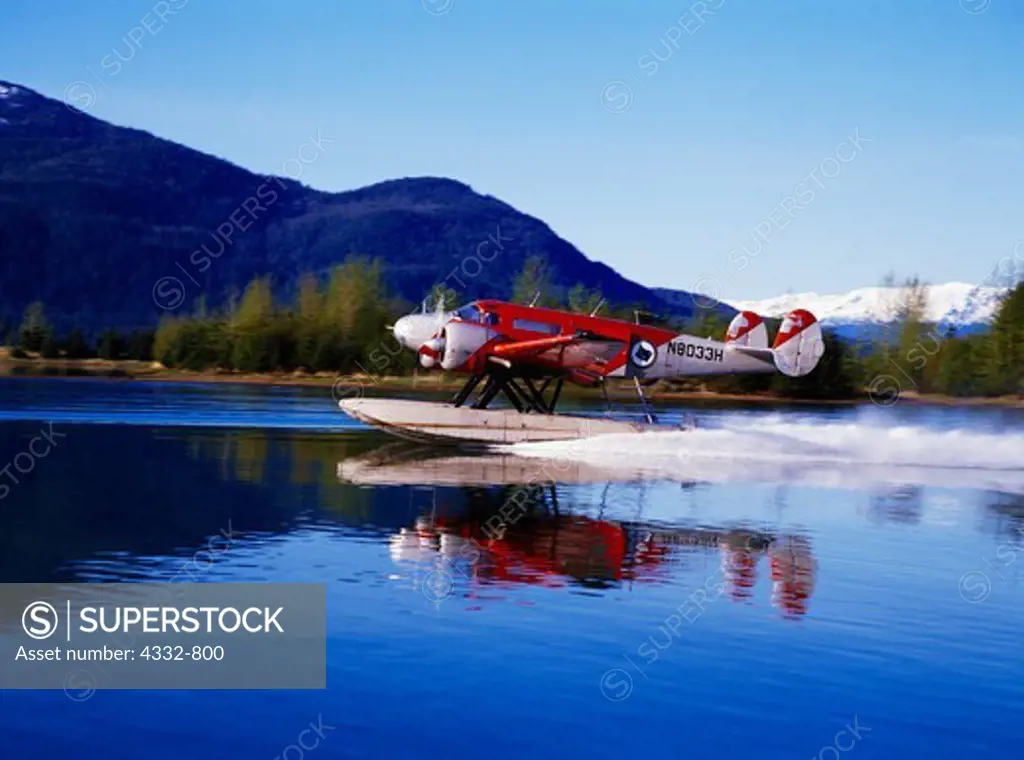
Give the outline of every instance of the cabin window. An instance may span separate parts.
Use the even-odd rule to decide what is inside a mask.
[[[527,331],[537,332],[552,335],[558,335],[561,331],[561,327],[557,324],[541,322],[527,319],[515,319],[512,325],[517,329]]]

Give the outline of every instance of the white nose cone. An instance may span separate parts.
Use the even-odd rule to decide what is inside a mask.
[[[411,345],[412,341],[412,327],[410,317],[406,316],[397,320],[393,327],[393,334],[397,342],[404,347],[408,349],[416,350],[419,346]]]
[[[398,343],[409,350],[418,351],[426,341],[430,340],[450,319],[452,315],[448,313],[442,314],[410,314],[398,319],[392,329],[394,337]]]

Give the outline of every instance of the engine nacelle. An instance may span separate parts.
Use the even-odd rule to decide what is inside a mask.
[[[443,370],[451,371],[463,367],[484,345],[497,336],[496,332],[484,325],[460,321],[450,321],[441,334],[444,342],[444,352],[440,363]]]
[[[423,343],[418,352],[420,365],[428,370],[438,366],[443,369],[449,371],[460,369],[488,342],[498,334],[484,325],[455,320],[448,323],[439,334]]]
[[[445,343],[443,337],[436,336],[425,341],[420,347],[418,351],[419,361],[422,367],[426,369],[432,369],[438,364],[443,355]]]

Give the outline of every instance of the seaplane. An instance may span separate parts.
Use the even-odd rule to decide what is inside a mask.
[[[405,439],[426,443],[486,448],[517,443],[581,439],[599,435],[640,433],[679,428],[657,423],[643,388],[662,378],[779,372],[793,378],[811,373],[825,351],[822,330],[813,313],[798,308],[785,316],[770,347],[765,319],[751,311],[741,311],[733,318],[722,341],[674,331],[630,321],[597,316],[600,305],[588,315],[569,311],[484,299],[447,312],[441,302],[432,313],[425,309],[399,318],[392,327],[394,338],[405,349],[416,352],[422,369],[464,374],[468,380],[448,403],[365,397],[360,393],[338,399],[339,407],[351,417]],[[645,422],[594,416],[555,414],[564,383],[606,390],[605,382],[618,377],[633,381]],[[500,394],[508,406],[489,408]]]

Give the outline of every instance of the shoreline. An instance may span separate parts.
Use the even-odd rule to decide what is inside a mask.
[[[367,388],[422,393],[456,391],[464,384],[462,380],[442,375],[424,377],[415,375],[401,376],[376,376],[358,373],[343,375],[328,373],[243,373],[225,370],[205,370],[199,371],[172,369],[150,362],[131,360],[41,360],[0,357],[0,379],[38,379],[136,381],[211,385],[220,383],[279,387],[340,388]],[[751,404],[845,406],[874,404],[868,394],[852,399],[800,399],[768,394],[724,393],[704,390],[649,389],[650,400],[743,403]],[[1024,408],[1024,396],[996,397],[956,397],[905,392],[895,403],[929,406],[997,406],[1007,408]],[[565,396],[579,398],[600,397],[594,389],[567,387]],[[611,400],[635,399],[635,392],[630,388],[612,388]]]

